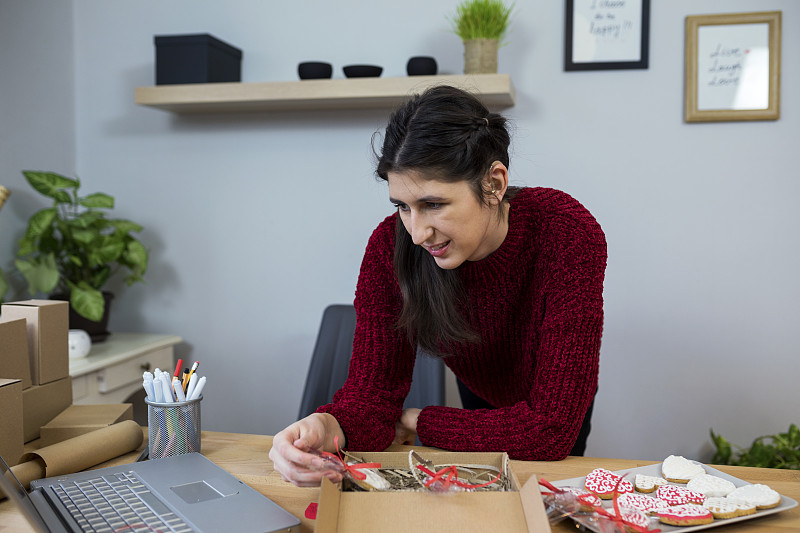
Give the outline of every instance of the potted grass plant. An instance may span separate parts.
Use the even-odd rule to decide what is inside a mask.
[[[498,55],[498,49],[508,30],[513,4],[507,7],[501,0],[464,0],[457,6],[456,13],[452,20],[453,30],[462,40],[464,44],[464,74],[497,73]]]
[[[112,294],[101,290],[116,271],[127,272],[124,281],[129,285],[142,280],[147,267],[148,257],[146,248],[131,234],[142,230],[141,226],[128,220],[107,218],[107,211],[114,208],[114,197],[100,192],[79,197],[80,181],[51,172],[23,171],[26,180],[37,192],[53,200],[52,206],[38,211],[30,217],[24,237],[20,240],[15,265],[27,282],[29,294],[45,293],[54,299],[68,299],[70,303],[70,328],[87,330],[96,342],[107,335],[108,310]]]

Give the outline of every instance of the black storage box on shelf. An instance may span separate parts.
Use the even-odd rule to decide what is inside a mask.
[[[155,36],[156,58],[156,85],[225,82],[240,82],[242,51],[208,34],[190,34],[188,35],[175,35]]]

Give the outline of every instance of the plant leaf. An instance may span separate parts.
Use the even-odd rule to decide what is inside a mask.
[[[49,253],[39,258],[31,260],[16,259],[15,266],[25,278],[29,286],[29,292],[33,295],[38,292],[49,293],[57,286],[60,276],[53,253]]]
[[[24,176],[31,186],[38,192],[45,196],[53,198],[60,203],[70,203],[69,195],[62,190],[68,188],[75,189],[79,186],[79,181],[51,172],[29,171],[23,171]]]
[[[32,215],[27,226],[25,237],[27,238],[34,239],[41,237],[46,232],[51,229],[54,221],[57,215],[57,209],[54,207],[41,210]]]
[[[104,193],[94,193],[80,199],[79,204],[88,208],[105,208],[112,209],[114,206],[114,198],[111,196]]]
[[[71,284],[70,297],[70,304],[77,313],[92,321],[101,321],[104,311],[105,303],[102,294],[99,290],[92,288],[87,282],[81,282],[77,285]]]

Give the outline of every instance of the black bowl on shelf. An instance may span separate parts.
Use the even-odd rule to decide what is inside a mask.
[[[298,75],[301,80],[310,79],[327,79],[332,77],[333,68],[331,64],[326,62],[302,62],[298,64]]]
[[[414,56],[409,59],[406,66],[408,76],[427,75],[433,75],[437,74],[437,64],[435,59],[430,56]]]
[[[343,67],[344,75],[348,78],[371,77],[379,77],[383,71],[383,67],[372,65],[349,65]]]

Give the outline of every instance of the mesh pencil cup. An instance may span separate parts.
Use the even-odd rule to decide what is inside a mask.
[[[173,402],[169,403],[153,402],[145,399],[148,409],[149,447],[149,457],[153,459],[201,451],[201,394],[199,398],[182,402]]]

